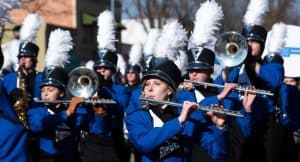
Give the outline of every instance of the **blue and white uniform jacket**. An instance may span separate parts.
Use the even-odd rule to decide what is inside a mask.
[[[254,78],[250,79],[256,83],[252,83],[248,78],[247,74],[243,73],[244,70],[243,67],[234,67],[231,71],[227,77],[226,81],[223,80],[221,74],[216,78],[215,83],[220,84],[224,84],[225,82],[232,83],[237,83],[242,86],[246,86],[253,85],[257,89],[265,90],[270,91],[275,94],[277,93],[281,85],[283,80],[284,72],[282,64],[276,63],[268,63],[264,64],[261,64],[259,73]],[[275,111],[276,101],[275,97],[264,95],[259,95],[259,93],[256,97],[252,107],[251,114],[253,120],[252,123],[258,124],[265,121],[268,113],[274,113]],[[227,97],[236,105],[233,107],[240,107],[241,101],[243,96],[237,93],[236,93],[232,93]]]
[[[18,122],[16,122],[5,116],[1,114],[0,117],[0,121],[1,125],[0,130],[1,131],[0,136],[0,161],[3,162],[24,162],[28,161],[27,158],[27,132],[23,125]]]
[[[77,150],[78,146],[78,142],[79,136],[81,131],[84,131],[95,136],[108,136],[109,132],[107,127],[108,123],[107,116],[99,116],[92,113],[88,113],[89,110],[93,111],[91,107],[88,107],[83,104],[77,106],[75,113],[68,117],[67,118],[66,109],[62,104],[63,107],[61,111],[57,112],[51,111],[54,110],[43,106],[29,109],[28,114],[28,118],[31,130],[34,132],[39,134],[40,138],[40,149],[46,153],[52,155],[59,155],[67,157],[73,155]]]
[[[135,148],[142,153],[142,162],[153,161],[162,161],[166,162],[173,161],[189,161],[191,155],[193,143],[197,143],[202,148],[209,153],[210,156],[214,159],[224,159],[227,155],[228,139],[228,134],[227,127],[221,130],[215,126],[208,126],[202,122],[203,118],[198,110],[192,112],[198,115],[192,115],[196,118],[191,118],[182,125],[180,125],[177,117],[173,117],[166,120],[163,119],[156,114],[153,108],[147,109],[140,109],[127,115],[125,119],[126,124],[129,134],[129,139]],[[170,111],[171,109],[175,110],[178,117],[178,109],[169,106],[164,110]]]
[[[280,101],[279,101],[281,106],[280,121],[281,124],[286,127],[291,131],[293,131],[300,130],[300,100],[299,102],[300,96],[300,91],[297,86],[293,86],[285,84],[282,84],[280,91]]]

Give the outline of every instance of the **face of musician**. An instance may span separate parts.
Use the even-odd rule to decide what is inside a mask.
[[[260,42],[252,40],[248,40],[247,42],[251,52],[251,57],[254,58],[256,59],[254,60],[260,59],[262,54],[262,48]]]
[[[44,86],[43,88],[42,86],[41,93],[42,100],[49,101],[53,101],[63,97],[64,95],[64,91],[56,87],[52,86]]]
[[[165,82],[159,79],[151,78],[153,79],[149,79],[145,81],[144,80],[143,87],[143,93],[144,97],[154,99],[164,100],[168,100],[172,94],[173,92],[172,88]]]
[[[284,79],[284,83],[288,85],[295,86],[297,86],[297,80],[294,78],[289,77],[285,77]]]
[[[110,77],[111,79],[111,77],[113,73],[111,69],[109,68],[104,67],[100,67],[96,69],[96,72],[100,74],[104,77],[104,80],[108,80]]]
[[[132,86],[138,83],[139,81],[139,77],[137,73],[132,72],[128,72],[127,74],[126,72],[126,81],[129,86]]]
[[[188,71],[189,77],[190,80],[195,81],[205,82],[209,81],[210,77],[211,74],[209,70],[205,70],[199,69],[195,70],[194,68],[194,70],[190,70]]]
[[[27,71],[31,70],[31,69],[35,68],[36,62],[36,58],[25,56],[21,56],[23,57],[19,57],[19,64]]]

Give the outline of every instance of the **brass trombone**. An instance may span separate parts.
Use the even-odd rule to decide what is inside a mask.
[[[211,111],[215,113],[222,114],[234,117],[243,117],[245,116],[238,111],[236,111],[225,109],[219,110],[221,109],[217,109],[211,106],[202,106],[198,105],[197,109],[199,110],[206,111],[206,112]],[[148,98],[140,97],[141,100],[146,102],[150,104],[163,104],[178,107],[183,107],[183,104],[168,101],[153,99]]]
[[[235,88],[235,90],[240,91],[253,93],[258,94],[270,96],[274,96],[274,93],[273,93],[269,91],[257,89],[248,89],[247,87],[239,86]],[[224,88],[224,85],[217,84],[204,82],[198,81],[194,81],[185,79],[184,82],[187,82],[198,85],[202,85],[214,87],[219,88]]]

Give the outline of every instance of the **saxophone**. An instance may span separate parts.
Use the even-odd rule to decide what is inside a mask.
[[[18,88],[22,90],[22,97],[18,98],[14,105],[14,108],[18,116],[19,120],[24,126],[27,129],[29,129],[28,119],[27,117],[28,103],[27,99],[26,90],[25,80],[22,72],[23,68],[21,65],[18,71],[17,85],[17,89]]]

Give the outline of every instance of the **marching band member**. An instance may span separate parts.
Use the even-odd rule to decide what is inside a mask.
[[[214,104],[223,105],[225,109],[237,110],[244,114],[244,118],[228,118],[226,123],[229,123],[229,131],[231,135],[232,129],[232,125],[237,125],[245,135],[249,135],[251,131],[251,121],[250,116],[251,109],[247,108],[243,108],[242,102],[236,105],[230,99],[232,95],[237,92],[231,92],[231,90],[237,86],[235,83],[229,83],[225,84],[224,89],[219,93],[218,88],[205,85],[199,85],[191,83],[194,82],[209,83],[213,83],[211,76],[214,71],[215,55],[213,51],[206,47],[213,41],[215,34],[216,30],[219,30],[220,22],[223,18],[223,12],[221,7],[214,1],[205,1],[198,10],[196,14],[196,18],[194,30],[191,36],[190,40],[192,45],[197,46],[191,48],[188,52],[187,76],[192,82],[185,82],[183,82],[183,91],[179,91],[176,95],[176,100],[180,102],[189,101],[195,102],[202,106],[209,106]],[[197,159],[198,155],[202,157],[202,161],[212,161],[212,159],[203,151],[196,148],[193,153],[192,159]],[[202,21],[206,19],[210,21]],[[230,141],[230,145],[232,144]]]
[[[249,51],[245,61],[241,67],[236,67],[225,69],[217,79],[219,83],[224,84],[225,82],[234,83],[238,83],[243,86],[247,86],[251,85],[258,89],[268,90],[276,94],[282,82],[284,73],[282,63],[279,55],[273,54],[267,55],[263,61],[262,57],[262,53],[265,47],[265,42],[267,34],[266,30],[262,27],[263,19],[262,21],[263,16],[268,9],[268,1],[259,1],[251,0],[244,18],[245,27],[242,34],[247,41]],[[274,161],[279,160],[277,152],[279,148],[274,141],[279,141],[276,137],[275,133],[278,127],[276,126],[275,109],[275,97],[272,97],[264,95],[257,95],[253,104],[252,113],[254,121],[254,131],[252,135],[243,139],[245,137],[237,137],[242,140],[237,140],[237,143],[234,149],[235,150],[233,157],[230,161]],[[281,39],[285,39],[282,36]],[[236,132],[236,138],[238,135]]]
[[[140,88],[140,74],[141,70],[140,63],[142,56],[142,45],[140,44],[133,44],[129,54],[129,58],[128,65],[127,65],[125,74],[126,74],[125,78],[127,86],[131,88],[131,89],[135,89]]]
[[[109,129],[110,135],[104,138],[98,138],[89,133],[83,140],[83,147],[82,158],[83,162],[96,161],[128,161],[130,156],[129,154],[130,150],[125,143],[123,135],[123,120],[124,112],[127,106],[129,99],[130,94],[130,90],[126,87],[124,85],[113,83],[112,79],[112,75],[116,72],[117,56],[115,46],[114,44],[116,40],[114,30],[114,21],[112,13],[107,10],[101,13],[98,18],[98,34],[97,38],[98,42],[98,59],[93,66],[95,71],[103,81],[97,92],[97,96],[104,98],[112,99],[118,103],[115,105],[110,105],[105,108],[110,118]]]
[[[28,161],[27,143],[27,132],[24,126],[20,122],[15,120],[14,116],[8,116],[13,115],[14,111],[10,104],[6,94],[3,87],[3,81],[4,80],[0,79],[0,122],[1,126],[0,129],[1,133],[0,138],[0,161],[7,161],[24,162]],[[0,16],[0,26],[2,26],[5,22],[10,21],[8,11],[22,6],[21,2],[17,0],[13,1],[3,2],[1,4]],[[1,47],[0,50],[0,70],[4,60]]]
[[[299,101],[296,99],[299,99],[300,92],[298,88],[299,78],[300,77],[294,77],[286,76],[280,90],[281,108],[281,114],[280,121],[282,125],[286,127],[291,131],[296,131],[300,129],[300,111],[298,107],[298,105]]]
[[[179,115],[177,109],[171,106],[163,105],[147,105],[148,107],[132,112],[125,118],[130,140],[136,149],[142,153],[142,161],[184,161],[189,159],[190,153],[190,149],[186,149],[192,145],[192,139],[196,136],[200,137],[197,143],[208,152],[213,158],[218,159],[226,157],[227,141],[227,130],[224,117],[218,116],[211,112],[208,113],[211,117],[216,126],[209,131],[204,125],[201,125],[199,121],[193,121],[189,120],[189,116],[197,104],[186,101],[181,112]],[[142,81],[143,97],[162,100],[170,100],[181,80],[181,75],[179,70],[175,64],[171,61],[166,61],[144,75]]]
[[[146,73],[146,72],[151,69],[149,68],[152,57],[153,59],[156,42],[160,34],[160,30],[158,29],[151,29],[148,34],[146,42],[145,41],[143,52],[144,50],[144,58],[143,56],[144,62],[142,70],[142,73]],[[140,101],[139,98],[141,94],[141,86],[138,86],[134,89],[132,89],[130,98],[127,109],[126,108],[126,113],[129,113],[136,110],[137,109],[141,108],[141,106],[142,106]]]
[[[78,150],[78,140],[80,135],[80,131],[84,130],[92,134],[99,136],[106,136],[106,114],[101,106],[93,107],[82,104],[84,102],[84,98],[80,97],[72,97],[71,101],[68,105],[60,103],[51,103],[35,107],[29,110],[28,115],[31,130],[34,132],[39,134],[40,152],[40,161],[51,161],[55,162],[59,161],[64,162],[69,161],[71,162],[80,161],[80,158]],[[44,78],[40,86],[41,90],[41,99],[47,102],[65,99],[66,88],[68,81],[68,75],[63,68],[68,61],[68,52],[73,48],[72,39],[69,32],[58,29],[50,32],[49,43],[46,56],[46,67],[44,73]],[[90,111],[95,112],[91,114],[88,112]]]
[[[13,106],[20,97],[24,97],[23,93],[18,84],[21,79],[23,79],[25,83],[26,95],[26,98],[32,101],[33,98],[40,98],[40,91],[39,87],[41,83],[42,77],[42,73],[38,72],[35,70],[37,63],[37,56],[39,51],[39,47],[33,42],[36,36],[36,34],[39,29],[41,25],[40,19],[38,15],[34,14],[29,14],[25,19],[21,28],[20,35],[20,44],[18,56],[19,66],[19,70],[16,72],[12,72],[5,75],[3,79],[5,91],[9,96],[10,101]],[[18,116],[14,117],[18,120]]]

